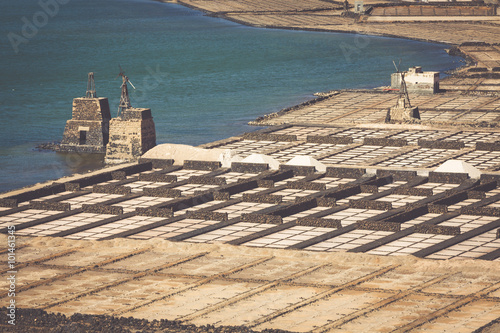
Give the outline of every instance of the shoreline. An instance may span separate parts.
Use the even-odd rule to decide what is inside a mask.
[[[257,28],[272,29],[279,29],[297,31],[307,31],[318,32],[339,33],[356,34],[369,36],[393,38],[400,38],[410,40],[423,42],[443,44],[451,46],[457,46],[468,40],[464,40],[460,43],[455,43],[445,39],[437,39],[423,38],[415,36],[405,36],[404,34],[369,31],[363,31],[359,28],[364,25],[381,25],[387,22],[361,23],[355,22],[348,25],[355,25],[358,29],[336,29],[314,28],[306,27],[284,26],[262,24],[256,24],[240,19],[228,16],[228,12],[214,12],[201,7],[190,4],[183,0],[153,0],[159,2],[177,4],[203,13],[207,16],[224,19],[236,23],[246,26]],[[414,23],[421,24],[450,23],[470,24],[479,23],[483,25],[493,24],[492,23],[470,19],[461,21],[443,20],[408,22],[397,22],[404,24],[410,24]],[[335,17],[333,14],[331,18]],[[264,16],[266,14],[260,14]]]
[[[268,25],[255,25],[245,21],[229,17],[223,14],[219,15],[216,13],[210,12],[198,7],[190,5],[182,1],[176,1],[174,2],[166,0],[153,0],[156,1],[166,3],[172,3],[181,5],[188,8],[202,12],[206,14],[206,16],[223,19],[246,26],[255,28],[270,29],[276,29],[296,31],[324,32],[327,33],[340,33],[351,34],[356,35],[356,34],[369,36],[380,37],[395,38],[399,38],[416,41],[443,44],[452,46],[456,46],[458,44],[452,44],[448,42],[442,41],[436,41],[425,39],[413,38],[405,37],[400,35],[386,34],[377,34],[365,33],[354,30],[348,31],[343,30],[327,29],[308,28],[288,27]]]

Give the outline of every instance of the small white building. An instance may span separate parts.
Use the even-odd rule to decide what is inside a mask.
[[[406,83],[408,92],[423,93],[433,94],[439,92],[439,84],[440,72],[423,72],[422,67],[420,66],[415,66],[404,72],[405,76],[404,76]],[[391,88],[396,89],[400,89],[401,83],[401,73],[393,73],[391,76]]]

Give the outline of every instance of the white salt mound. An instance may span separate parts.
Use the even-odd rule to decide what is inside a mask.
[[[468,177],[476,179],[481,177],[481,171],[476,168],[468,163],[460,160],[448,160],[436,169],[435,168],[434,172],[453,173],[466,173],[470,176]]]
[[[177,144],[161,144],[148,151],[142,156],[143,158],[158,159],[174,159],[174,165],[183,165],[185,160],[210,161],[217,161],[222,163],[222,167],[230,167],[231,161],[235,153],[229,149],[207,149],[199,148],[187,145]]]
[[[250,163],[263,164],[267,164],[269,165],[269,169],[274,170],[278,170],[280,165],[280,162],[273,158],[269,156],[261,154],[253,154],[248,156],[241,161],[241,163]]]
[[[326,165],[311,157],[307,156],[296,156],[286,163],[286,165],[301,166],[314,166],[317,172],[326,172]]]

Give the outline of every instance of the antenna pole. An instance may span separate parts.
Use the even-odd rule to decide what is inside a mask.
[[[411,107],[411,105],[407,89],[407,86],[404,78],[405,74],[403,73],[401,73],[401,82],[400,95],[400,99],[402,99],[405,106],[406,107],[412,108]],[[406,105],[407,103],[407,106]]]
[[[120,72],[119,76],[123,77],[122,78],[121,95],[118,113],[118,115],[122,114],[123,111],[131,107],[130,99],[128,91],[128,87],[127,82],[129,81],[127,76],[125,76],[123,72]]]
[[[95,73],[92,72],[88,73],[88,81],[87,85],[86,98],[97,98],[95,84],[94,78],[94,74]]]
[[[399,70],[396,64],[395,63],[394,59],[393,61],[392,61],[395,68],[397,72],[398,74],[399,72]]]

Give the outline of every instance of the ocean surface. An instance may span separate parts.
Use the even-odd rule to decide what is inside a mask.
[[[443,45],[380,37],[369,37],[360,35],[264,29],[248,27],[217,18],[207,17],[203,13],[174,4],[166,4],[148,0],[19,0],[0,2],[0,117],[0,192],[102,166],[102,157],[35,150],[37,144],[61,140],[66,120],[71,118],[72,98],[85,96],[88,72],[94,72],[98,97],[109,97],[112,116],[116,116],[120,94],[121,79],[117,77],[120,64],[137,90],[130,89],[132,106],[151,108],[156,125],[157,143],[180,143],[198,145],[257,129],[246,124],[255,118],[310,99],[315,92],[346,88],[371,88],[390,84],[390,75],[394,70],[392,61],[401,62],[402,69],[420,64],[426,70],[446,71],[461,66],[461,59],[448,56]]]

